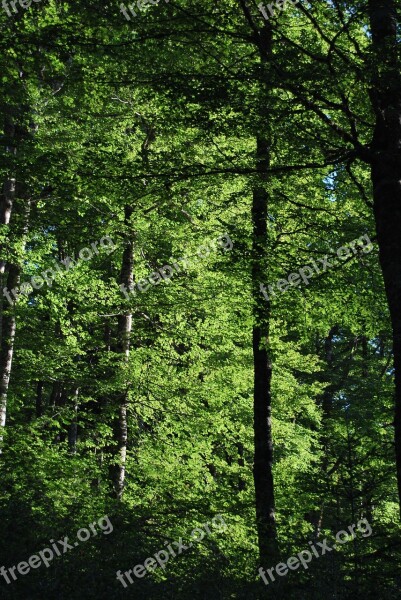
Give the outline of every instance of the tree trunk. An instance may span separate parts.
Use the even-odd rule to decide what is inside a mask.
[[[49,405],[50,403],[51,408],[54,413],[56,412],[56,407],[61,405],[62,389],[62,383],[58,380],[57,380],[53,382],[52,389],[50,396]]]
[[[114,430],[115,440],[117,444],[117,451],[111,466],[111,477],[115,494],[118,500],[122,500],[125,482],[125,475],[127,451],[128,429],[127,419],[129,383],[127,380],[125,389],[119,397],[118,414],[117,418],[114,424]],[[131,207],[125,206],[126,243],[122,259],[122,265],[120,275],[120,284],[124,284],[127,290],[133,287],[133,250],[134,246],[131,232],[130,231],[130,219],[133,211]],[[121,315],[118,320],[118,350],[122,355],[124,364],[124,368],[128,367],[129,356],[130,352],[130,338],[132,327],[132,315],[129,309],[125,314]]]
[[[72,455],[76,453],[76,449],[78,428],[77,420],[78,412],[78,404],[79,388],[75,388],[73,392],[73,403],[74,417],[71,423],[68,428],[68,441],[69,451]]]
[[[401,312],[400,308],[401,288],[401,81],[400,66],[398,58],[396,1],[392,0],[369,0],[369,13],[372,36],[373,58],[373,77],[371,95],[371,100],[376,119],[371,148],[373,154],[371,176],[373,187],[374,211],[379,249],[379,256],[390,313],[393,333],[393,346],[395,377],[395,447],[398,490],[401,512]]]
[[[271,414],[271,387],[272,365],[269,353],[269,336],[270,302],[261,295],[260,283],[265,280],[267,270],[267,243],[268,193],[265,188],[270,160],[269,141],[261,136],[257,138],[256,165],[261,183],[253,190],[252,215],[253,234],[252,247],[252,270],[254,315],[253,336],[254,390],[254,463],[253,467],[259,554],[261,564],[272,564],[278,555],[277,532],[276,528],[274,488],[272,467],[273,463],[273,448]],[[272,35],[270,25],[266,24],[261,31],[260,42],[261,61],[266,62],[271,55]],[[268,119],[265,110],[262,119]],[[267,88],[264,102],[265,104],[268,94]]]
[[[329,447],[330,441],[328,429],[328,423],[331,416],[333,400],[333,396],[337,387],[334,380],[330,384],[326,386],[321,399],[322,415],[322,434],[321,441],[324,452],[321,463],[321,471],[323,483],[322,495],[323,497],[319,511],[313,515],[312,520],[314,527],[314,540],[319,539],[324,517],[325,500],[329,486],[328,476],[329,452]],[[324,342],[324,358],[327,365],[327,372],[329,377],[333,379],[333,361],[334,357],[333,348],[333,338],[339,331],[338,325],[334,325],[330,330]]]
[[[43,390],[44,384],[41,380],[37,382],[36,397],[35,409],[36,417],[39,418],[42,416],[43,412]]]
[[[2,452],[3,430],[6,424],[7,412],[8,391],[11,373],[16,329],[16,321],[14,304],[16,299],[11,293],[13,289],[18,287],[21,269],[18,259],[7,259],[4,255],[4,246],[0,246],[0,288],[2,296],[0,303],[0,455]],[[16,193],[16,179],[11,173],[3,185],[3,191],[0,197],[0,224],[10,228],[12,216],[15,211]],[[5,151],[15,156],[17,151],[15,146],[16,130],[12,113],[6,112],[4,130],[7,143]],[[28,231],[31,204],[30,199],[26,199],[23,208],[23,225],[21,233],[23,245]]]
[[[7,264],[4,254],[4,246],[0,246],[0,288],[1,292],[0,311],[0,455],[2,451],[1,447],[3,438],[2,431],[6,424],[7,404],[7,396],[11,370],[15,333],[15,318],[12,307],[3,292],[4,283],[8,291],[15,287],[18,283],[18,274],[12,266],[6,274]],[[12,176],[5,181],[0,199],[0,225],[9,226],[11,218],[15,196],[16,180]],[[6,140],[11,144],[6,146],[6,151],[15,155],[16,149],[12,144],[15,134],[13,119],[6,113],[4,129]]]
[[[3,437],[1,433],[6,424],[8,390],[11,372],[16,328],[16,320],[13,306],[5,306],[3,310],[1,347],[0,352],[0,445],[2,444]],[[8,271],[7,284],[8,290],[17,286],[19,282],[19,268],[11,264]],[[4,305],[8,301],[4,300]],[[0,446],[0,454],[2,450]]]

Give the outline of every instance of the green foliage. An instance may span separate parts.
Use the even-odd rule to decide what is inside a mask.
[[[271,171],[263,184],[269,193],[267,262],[262,283],[274,283],[366,233],[375,236],[368,165],[353,159],[349,135],[356,122],[360,144],[369,142],[373,127],[365,65],[370,52],[366,17],[362,3],[323,2],[287,9],[273,24],[274,61],[261,62],[252,27],[238,2],[161,2],[127,23],[116,2],[44,2],[10,17],[2,13],[1,105],[22,131],[15,156],[10,156],[6,131],[2,138],[1,180],[17,172],[16,208],[11,225],[0,228],[1,260],[19,262],[24,282],[108,236],[115,242],[114,252],[102,251],[61,274],[15,304],[17,328],[3,453],[0,462],[0,565],[14,566],[61,536],[68,535],[108,514],[115,528],[111,535],[94,538],[68,554],[8,585],[0,580],[1,598],[13,600],[100,598],[248,599],[395,598],[400,594],[398,509],[393,455],[391,329],[376,247],[272,299],[269,346],[272,362],[274,465],[279,542],[283,561],[308,546],[322,515],[322,535],[329,538],[365,516],[372,523],[373,537],[363,539],[266,589],[259,579],[253,484],[252,239],[251,212],[252,190],[261,182],[255,168],[256,137],[262,130],[271,143]],[[170,280],[125,298],[118,287],[126,239],[134,241],[134,277],[136,282],[180,256],[192,256],[203,243],[225,233],[233,240],[233,250],[217,249]],[[125,590],[116,579],[116,570],[126,571],[220,513],[228,527]],[[109,469],[113,446],[114,398],[128,389],[128,450],[125,493],[121,504],[110,498]],[[131,352],[125,365],[118,350],[118,316],[132,312]],[[27,197],[32,203],[28,232],[23,232],[22,215]],[[326,360],[325,341],[335,325],[331,361]],[[252,4],[250,17],[259,30],[264,23],[259,11]],[[78,432],[75,448],[68,442],[74,424]],[[124,220],[125,205],[133,210],[129,223]],[[325,397],[330,397],[330,412],[323,410]],[[273,91],[266,100],[266,80]]]

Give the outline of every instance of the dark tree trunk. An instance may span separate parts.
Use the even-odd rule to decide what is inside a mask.
[[[323,455],[321,463],[321,471],[323,483],[323,487],[321,492],[322,496],[322,501],[319,509],[312,517],[312,523],[314,527],[314,539],[319,539],[324,517],[325,500],[329,487],[328,475],[329,453],[330,438],[329,436],[328,423],[331,416],[333,401],[333,396],[337,387],[333,377],[333,361],[334,357],[333,346],[333,339],[339,330],[338,325],[334,325],[330,330],[324,342],[324,359],[327,364],[327,372],[332,381],[325,389],[321,398],[322,418],[322,434],[321,441],[323,449]]]
[[[43,388],[44,386],[43,381],[38,381],[37,384],[35,409],[36,417],[39,418],[42,416],[43,412]]]
[[[267,222],[269,197],[266,189],[267,173],[270,163],[269,141],[261,136],[257,138],[256,162],[260,183],[253,191],[252,212],[253,237],[252,244],[252,270],[254,317],[253,334],[254,390],[254,463],[253,468],[259,553],[261,564],[272,564],[278,553],[273,475],[273,448],[271,414],[271,388],[272,366],[269,351],[270,302],[261,295],[260,283],[265,281],[268,270],[267,254],[268,248]],[[272,41],[272,34],[270,26],[266,24],[260,32],[260,52],[262,64],[266,62],[271,55]],[[262,119],[268,129],[267,112],[263,110]],[[268,87],[262,94],[265,106],[268,96]]]
[[[398,489],[401,510],[401,312],[400,308],[401,292],[401,78],[397,39],[397,19],[396,2],[392,0],[369,0],[369,13],[372,35],[373,54],[372,58],[373,74],[371,100],[376,119],[371,148],[373,154],[371,176],[373,185],[374,211],[379,249],[379,256],[391,318],[393,333],[393,345],[395,376],[395,446]]]
[[[253,471],[255,490],[257,529],[260,560],[262,564],[269,564],[277,553],[277,536],[275,516],[275,506],[274,489],[272,468],[273,464],[273,448],[271,418],[271,381],[272,367],[268,352],[264,345],[268,343],[267,329],[259,326],[254,326],[253,331],[254,381],[254,461]]]
[[[55,412],[56,407],[61,405],[62,391],[62,383],[58,380],[53,382],[52,389],[50,396],[50,400],[49,402],[52,409]]]

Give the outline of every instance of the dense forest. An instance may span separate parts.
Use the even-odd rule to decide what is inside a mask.
[[[399,0],[186,0],[139,0],[130,5],[108,0],[2,0],[0,11],[1,160],[0,213],[0,600],[88,600],[133,598],[151,600],[262,600],[397,599],[401,597],[401,7]]]

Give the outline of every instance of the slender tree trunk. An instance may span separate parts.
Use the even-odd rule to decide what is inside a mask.
[[[0,292],[1,296],[0,307],[0,455],[2,451],[1,447],[3,438],[2,431],[6,424],[8,387],[10,378],[15,334],[15,318],[13,309],[3,292],[7,292],[18,284],[18,274],[13,266],[10,267],[7,274],[7,262],[4,253],[4,246],[0,246]],[[0,225],[9,226],[11,218],[15,196],[16,180],[12,176],[4,182],[3,191],[0,197]],[[13,120],[10,115],[6,114],[4,128],[6,138],[9,143],[6,147],[6,151],[15,155],[16,149],[12,144],[15,134],[15,129]]]
[[[43,390],[44,384],[41,380],[37,382],[36,395],[35,409],[36,417],[39,418],[42,416],[43,412]]]
[[[319,539],[324,517],[325,498],[329,487],[328,475],[329,451],[330,441],[328,427],[329,420],[331,416],[333,399],[333,395],[336,389],[336,384],[333,380],[325,389],[321,398],[322,416],[322,436],[321,441],[324,452],[321,463],[321,471],[324,484],[322,492],[322,501],[319,512],[314,515],[313,521],[314,529],[314,539]],[[328,375],[333,378],[333,361],[334,357],[333,350],[333,338],[339,331],[338,325],[334,325],[330,330],[324,342],[324,358],[327,364]]]
[[[398,490],[401,512],[401,312],[400,308],[401,290],[401,83],[400,62],[398,58],[399,45],[397,41],[397,13],[395,0],[369,0],[368,6],[372,34],[373,62],[373,77],[371,95],[372,104],[376,119],[371,148],[373,154],[371,175],[373,186],[374,211],[379,249],[379,256],[391,318],[393,334],[393,345],[395,376],[395,447]]]
[[[0,224],[3,225],[9,226],[11,218],[15,195],[15,189],[16,183],[15,179],[8,179],[4,185],[0,201]],[[7,262],[4,255],[4,247],[0,245],[0,292],[2,297],[4,297],[3,292],[3,288],[5,281],[5,273]],[[0,310],[0,338],[1,340],[2,323],[1,319],[3,310]]]
[[[1,433],[6,424],[7,411],[8,391],[11,373],[14,350],[14,344],[16,328],[15,303],[11,291],[19,286],[21,269],[20,265],[15,262],[9,262],[2,260],[0,264],[0,274],[1,278],[6,284],[5,288],[1,290],[3,296],[0,302],[1,324],[0,331],[1,335],[0,340],[0,445],[1,447],[3,437]],[[3,196],[2,206],[0,210],[1,216],[1,223],[9,226],[15,200],[15,180],[10,179],[6,184]],[[30,200],[26,200],[26,204],[24,210],[22,236],[24,240],[27,236],[30,212]]]
[[[269,350],[270,301],[265,299],[261,294],[260,283],[264,281],[267,273],[267,245],[268,193],[266,189],[267,173],[270,163],[269,141],[260,135],[257,139],[256,165],[261,183],[253,190],[252,215],[253,234],[252,249],[252,270],[254,317],[253,334],[254,390],[254,463],[253,468],[259,553],[261,564],[272,564],[278,552],[273,475],[273,448],[271,414],[271,388],[272,366]],[[265,25],[261,31],[261,61],[266,62],[271,55],[272,41],[272,33],[269,25]],[[267,119],[266,111],[263,111],[262,119]],[[265,101],[268,95],[268,90],[266,90]]]
[[[0,432],[2,431],[6,424],[8,390],[11,372],[16,328],[16,322],[14,308],[13,306],[8,306],[3,311],[2,334],[0,354]],[[7,288],[11,289],[17,286],[19,282],[19,270],[15,265],[10,265],[7,280]],[[0,444],[1,444],[3,436],[0,434]]]
[[[72,422],[69,426],[68,431],[68,440],[69,450],[71,454],[75,454],[76,452],[77,437],[78,431],[77,417],[78,415],[78,404],[79,388],[75,388],[73,392],[73,403],[74,417]]]
[[[121,500],[124,492],[127,449],[128,433],[128,426],[127,419],[129,383],[127,380],[125,389],[119,396],[118,411],[118,415],[114,425],[115,438],[117,445],[117,452],[111,466],[111,476],[115,494],[118,500]],[[120,283],[125,285],[127,290],[131,288],[133,284],[133,251],[134,245],[131,230],[130,219],[133,211],[131,207],[125,206],[125,223],[127,231],[120,275]],[[122,354],[124,365],[124,369],[128,367],[129,356],[130,352],[130,337],[132,329],[132,315],[129,309],[122,315],[118,318],[118,351]]]
[[[12,366],[16,328],[15,305],[15,299],[11,293],[14,288],[18,288],[21,269],[18,259],[4,256],[4,246],[0,246],[0,379],[0,455],[2,451],[3,430],[6,424],[7,412],[8,391]],[[0,224],[10,228],[13,215],[15,211],[16,197],[16,178],[12,172],[5,182],[0,197]],[[15,156],[17,152],[16,145],[16,129],[12,112],[7,109],[5,120],[4,129],[7,142],[5,151]],[[31,204],[30,199],[26,199],[23,208],[21,237],[22,242],[24,246],[28,230]],[[10,237],[10,231],[7,236]]]
[[[16,186],[16,182],[15,178],[10,176],[4,183],[2,193],[0,197],[0,224],[2,225],[9,226],[11,218],[14,203]],[[4,128],[6,138],[10,145],[7,144],[6,148],[6,152],[16,155],[16,147],[10,144],[14,143],[15,129],[12,117],[6,113]],[[7,262],[5,259],[4,250],[4,246],[0,245],[0,292],[3,299],[3,287],[5,283],[5,271]],[[0,302],[0,341],[2,338],[3,302]]]
[[[51,407],[53,412],[56,410],[56,407],[61,405],[62,389],[62,383],[57,380],[53,382],[49,403]]]

